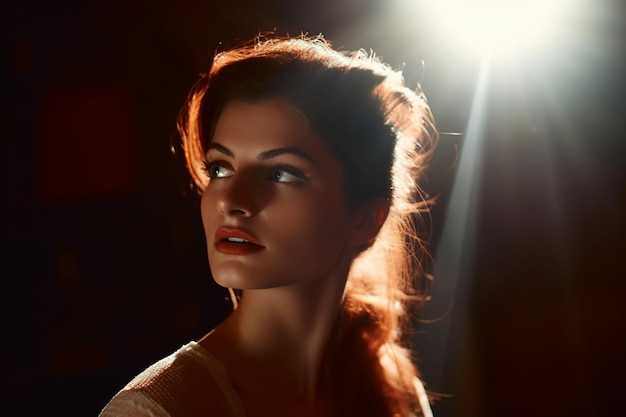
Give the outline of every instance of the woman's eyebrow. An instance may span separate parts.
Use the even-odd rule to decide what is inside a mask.
[[[283,154],[291,154],[297,156],[306,160],[314,164],[315,165],[319,165],[317,161],[311,156],[307,153],[299,149],[295,148],[288,147],[286,148],[279,148],[270,150],[263,152],[259,155],[258,159],[263,160],[269,159]]]
[[[281,148],[273,149],[266,151],[262,152],[258,157],[259,160],[266,160],[280,155],[287,154],[291,154],[307,160],[315,165],[319,165],[317,161],[311,156],[307,153],[299,149],[291,147],[287,147],[285,148]],[[208,146],[208,150],[215,149],[215,150],[232,158],[234,157],[234,153],[226,147],[218,143],[213,142]]]
[[[234,157],[234,153],[230,150],[224,146],[217,143],[211,142],[208,147],[207,152],[208,154],[208,150],[214,149],[221,153],[222,153],[230,157]]]

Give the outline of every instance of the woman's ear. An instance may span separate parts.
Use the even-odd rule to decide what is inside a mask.
[[[382,198],[373,199],[361,204],[355,211],[354,216],[353,226],[352,243],[360,246],[370,242],[375,238],[386,219],[389,212],[390,203],[389,200]]]

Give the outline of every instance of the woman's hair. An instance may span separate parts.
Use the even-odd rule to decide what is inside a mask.
[[[418,234],[419,213],[428,207],[418,185],[437,138],[433,118],[421,90],[406,87],[401,73],[382,63],[375,55],[360,51],[345,53],[335,51],[322,36],[301,38],[263,38],[216,55],[209,71],[193,87],[179,117],[178,124],[187,166],[195,187],[202,191],[209,181],[202,168],[206,150],[219,116],[227,105],[236,100],[253,102],[272,97],[283,98],[297,107],[308,119],[312,128],[343,166],[347,203],[357,205],[372,199],[386,198],[390,203],[389,213],[376,239],[363,248],[353,264],[347,281],[344,299],[325,358],[323,374],[340,406],[339,415],[407,415],[421,411],[415,381],[419,375],[409,350],[411,316],[425,301],[429,286],[422,262],[428,255]]]

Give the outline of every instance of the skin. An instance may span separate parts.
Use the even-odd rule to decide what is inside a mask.
[[[204,192],[202,200],[202,217],[208,245],[209,260],[215,281],[224,286],[245,289],[265,289],[311,282],[329,275],[347,252],[350,241],[351,215],[344,202],[343,177],[340,164],[311,131],[305,118],[290,105],[275,99],[253,104],[240,102],[232,104],[225,109],[218,121],[207,157],[211,180]],[[213,243],[217,228],[225,226],[244,230],[256,238],[265,249],[247,256],[233,256],[220,254]]]
[[[349,209],[346,204],[341,165],[312,131],[306,118],[286,101],[275,98],[253,103],[235,102],[227,106],[218,120],[207,158],[207,171],[211,179],[202,196],[201,210],[212,274],[220,285],[245,290],[237,309],[216,329],[198,342],[222,362],[249,415],[322,415],[334,405],[326,395],[318,374],[323,353],[340,307],[348,272],[359,246],[373,238],[378,231],[387,208],[385,203],[364,205]],[[215,235],[218,229],[225,226],[242,230],[253,236],[263,249],[247,254],[223,254],[216,248]]]

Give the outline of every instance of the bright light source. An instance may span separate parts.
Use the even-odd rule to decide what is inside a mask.
[[[554,29],[558,26],[557,21],[565,0],[431,0],[428,4],[442,26],[442,30],[460,42],[464,47],[473,49],[492,55],[515,55],[527,48],[547,42]]]

